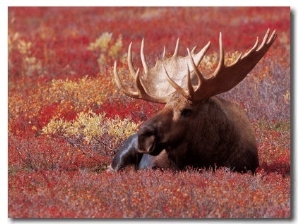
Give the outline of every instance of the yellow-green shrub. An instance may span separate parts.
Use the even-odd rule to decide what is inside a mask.
[[[52,80],[48,90],[50,96],[54,102],[58,102],[71,101],[74,105],[76,110],[82,110],[92,106],[96,104],[101,105],[105,99],[106,100],[108,96],[114,93],[116,89],[112,80],[112,76],[106,75],[108,76],[103,76],[96,78],[90,78],[87,76],[75,81],[69,80]]]
[[[72,121],[67,121],[60,118],[58,119],[52,119],[42,130],[42,134],[53,135],[57,135],[65,138],[69,138],[73,139],[82,140],[81,144],[98,144],[100,140],[106,136],[115,143],[117,143],[127,138],[134,133],[135,133],[139,124],[134,123],[129,119],[124,119],[122,120],[118,117],[111,119],[105,117],[105,113],[98,115],[91,111],[87,113],[80,112],[76,119]]]

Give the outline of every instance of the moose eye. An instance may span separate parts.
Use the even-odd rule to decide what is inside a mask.
[[[182,117],[186,117],[191,116],[189,115],[193,112],[192,111],[191,109],[184,109],[181,111],[181,115]]]

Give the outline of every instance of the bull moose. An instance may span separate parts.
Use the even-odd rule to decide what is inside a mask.
[[[183,57],[178,55],[179,39],[177,41],[174,54],[170,57],[165,57],[165,48],[162,59],[157,59],[155,66],[150,68],[146,62],[144,54],[144,40],[142,40],[140,55],[144,72],[141,76],[140,71],[135,69],[132,62],[131,43],[128,49],[128,65],[130,74],[134,80],[134,84],[129,84],[121,80],[117,72],[117,63],[114,64],[114,75],[116,83],[119,89],[124,92],[127,96],[152,102],[165,104],[164,108],[151,118],[142,124],[138,132],[130,137],[118,151],[112,162],[111,168],[116,171],[130,164],[134,164],[136,169],[140,169],[160,167],[169,168],[173,170],[181,170],[187,167],[204,168],[227,167],[233,171],[254,173],[259,164],[258,153],[254,130],[243,109],[235,103],[223,100],[215,95],[228,91],[242,81],[266,53],[276,38],[276,29],[271,34],[268,28],[260,46],[257,39],[253,47],[245,53],[240,55],[231,65],[224,65],[224,53],[222,41],[222,34],[219,35],[219,61],[216,70],[206,78],[198,68],[201,61],[210,45],[210,41],[197,53],[195,53],[196,46],[191,51],[187,49],[188,56]]]

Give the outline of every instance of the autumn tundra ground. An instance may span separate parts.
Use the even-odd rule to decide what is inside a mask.
[[[9,218],[288,218],[292,217],[291,164],[292,159],[290,132],[290,8],[271,8],[254,7],[248,8],[178,8],[174,7],[164,8],[67,8],[9,7],[8,12],[8,212]],[[126,97],[117,88],[113,80],[112,67],[116,59],[123,74],[127,74],[126,54],[128,45],[131,41],[135,66],[141,67],[139,56],[140,42],[144,37],[146,59],[149,65],[154,65],[156,58],[160,58],[165,45],[167,55],[172,55],[178,36],[181,42],[179,54],[186,56],[186,48],[197,45],[199,49],[211,40],[211,47],[199,66],[202,72],[208,75],[216,68],[218,59],[218,34],[222,32],[227,64],[233,61],[239,53],[252,48],[257,36],[261,39],[268,28],[277,30],[278,37],[266,55],[240,84],[220,97],[239,103],[246,111],[255,129],[258,145],[260,165],[255,175],[234,173],[221,168],[215,172],[189,169],[181,172],[173,172],[166,170],[148,170],[136,171],[130,168],[117,173],[105,171],[118,147],[128,136],[137,131],[139,125],[158,111],[163,106]]]

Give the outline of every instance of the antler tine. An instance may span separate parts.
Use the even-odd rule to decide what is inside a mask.
[[[267,42],[270,30],[271,29],[268,29],[265,35],[261,44],[257,49],[258,52],[266,43]]]
[[[144,53],[144,39],[142,39],[141,46],[141,50],[140,52],[142,64],[144,69],[144,73],[147,74],[149,69],[148,68],[145,58]]]
[[[241,56],[243,57],[241,57],[242,59],[246,57],[250,54],[257,49],[258,43],[258,38],[257,36],[255,44],[253,46],[248,52]]]
[[[188,64],[187,65],[187,73],[188,71],[187,76],[187,84],[189,96],[191,101],[193,100],[194,93],[194,89],[192,84],[191,81],[190,72]]]
[[[125,89],[121,82],[121,81],[117,72],[117,63],[115,60],[114,65],[114,75],[115,81],[119,89],[126,94],[126,95],[130,97],[137,98],[139,97],[139,93],[137,92],[130,91]]]
[[[176,56],[178,54],[179,44],[179,37],[176,42],[176,45],[173,56]]]
[[[165,55],[166,49],[164,45],[163,51],[162,58],[165,58]]]
[[[195,63],[197,67],[200,63],[205,54],[209,48],[210,46],[210,42],[208,42],[198,53],[193,56],[193,60]],[[196,47],[194,47],[191,52],[193,54]]]
[[[128,55],[127,60],[130,73],[132,77],[134,77],[136,72],[134,69],[132,62],[132,56],[131,49],[132,43],[130,43],[128,49]]]
[[[274,30],[271,35],[268,41],[267,40],[267,44],[272,44],[275,40],[277,36],[276,31],[277,30]]]
[[[190,94],[191,88],[193,88],[191,83],[190,78],[189,71],[187,77],[188,87],[189,93],[188,93],[181,87],[172,80],[169,76],[163,63],[162,65],[163,69],[165,74],[168,81],[172,87],[186,98],[186,99],[191,100],[192,100],[192,95]],[[191,91],[194,92],[193,90]]]
[[[191,53],[187,47],[187,51],[189,56],[190,62],[192,65],[193,69],[195,72],[199,80],[199,83],[196,89],[198,89],[200,87],[201,83],[202,83],[206,80],[205,79],[200,71],[200,69],[199,71],[195,63],[191,54]],[[203,53],[203,55],[202,58],[204,55]]]
[[[217,67],[214,73],[213,72],[213,76],[216,76],[219,72],[224,66],[224,52],[222,40],[222,34],[220,31],[219,38],[219,62]]]
[[[194,54],[194,52],[197,46],[194,46],[191,51],[192,54]]]

